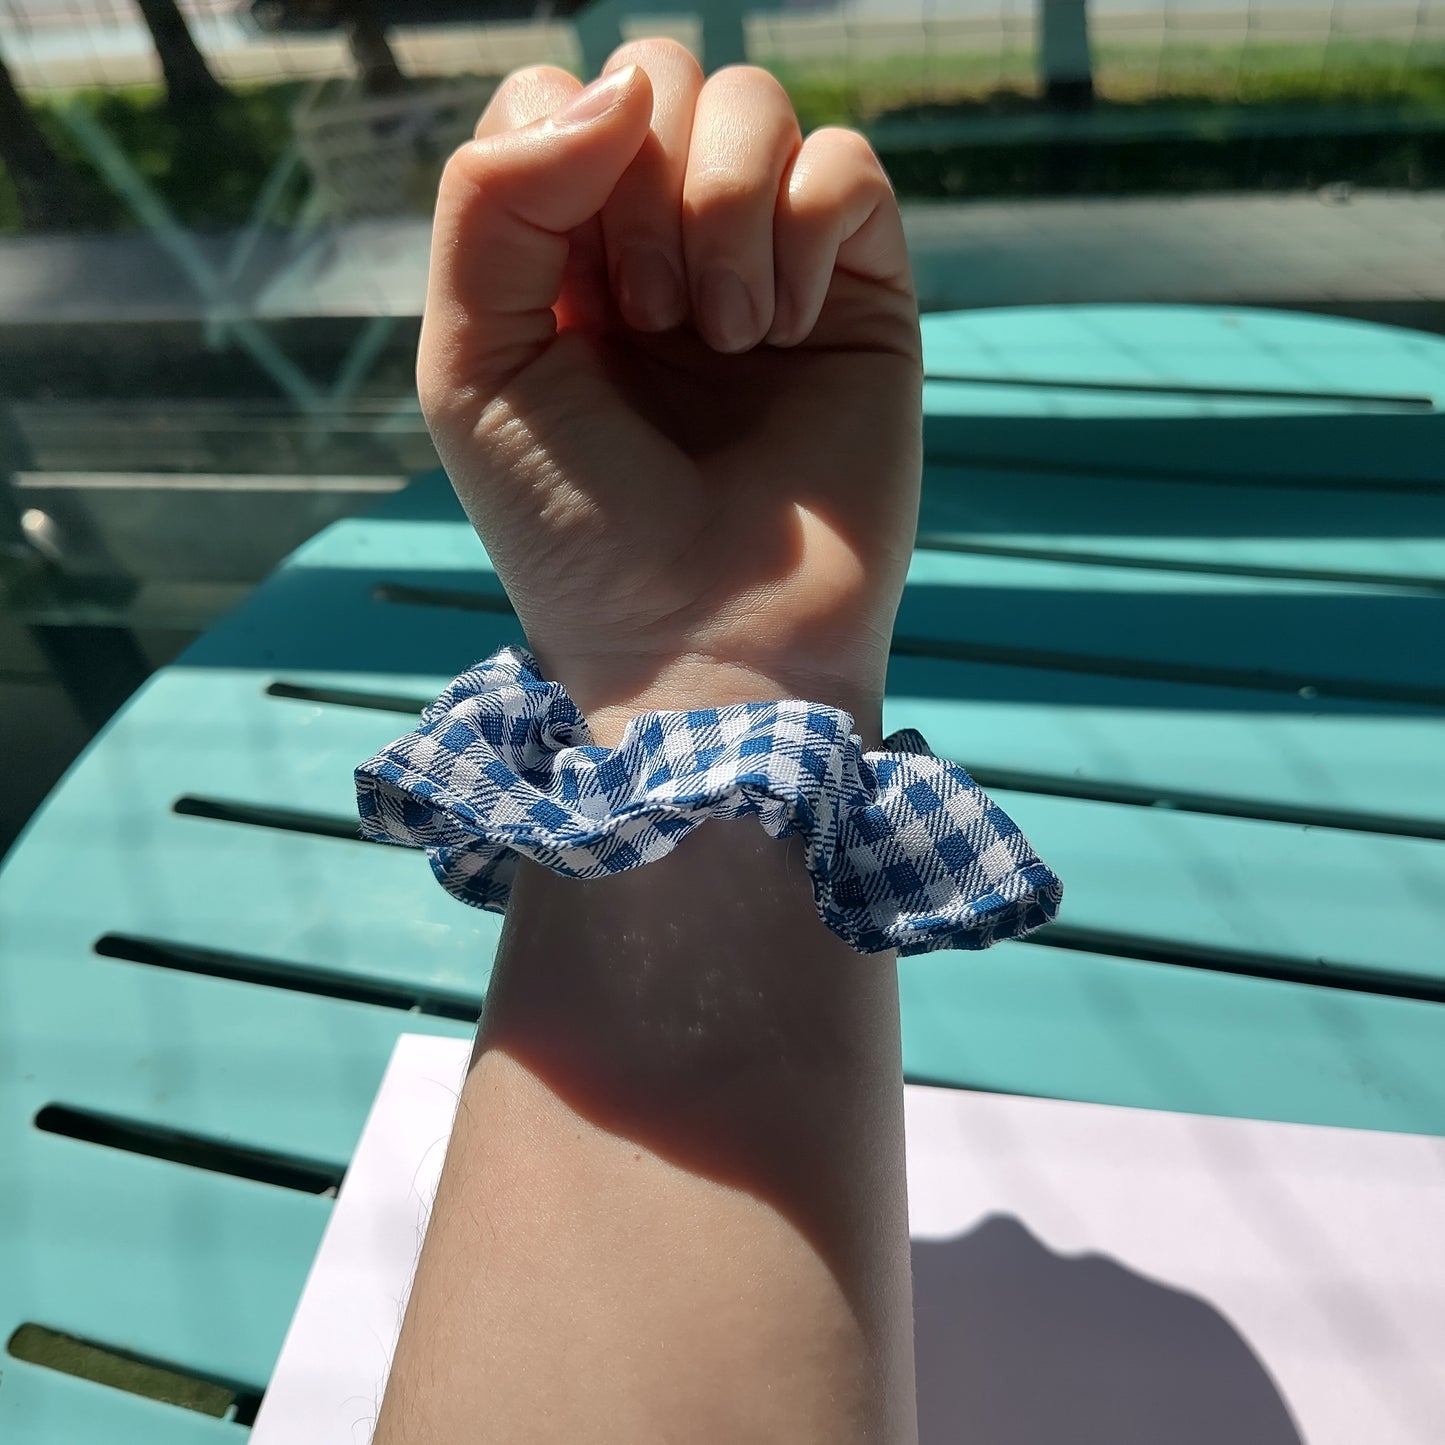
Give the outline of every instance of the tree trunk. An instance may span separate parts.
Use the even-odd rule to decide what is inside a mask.
[[[4,60],[0,56],[0,159],[17,193],[22,219],[27,230],[48,230],[79,226],[81,210],[62,164],[17,89]]]
[[[210,71],[205,57],[197,45],[175,0],[136,0],[151,35],[164,75],[168,100],[174,106],[212,105],[225,95],[225,90]]]
[[[369,95],[393,95],[404,89],[405,80],[388,40],[374,0],[337,0],[337,14],[344,28],[361,79],[363,91]]]

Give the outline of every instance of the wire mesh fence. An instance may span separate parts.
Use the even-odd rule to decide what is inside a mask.
[[[30,91],[65,91],[79,88],[153,85],[162,77],[151,34],[134,0],[0,0],[0,50],[18,84]],[[270,19],[249,0],[179,0],[178,7],[213,72],[226,83],[246,85],[349,78],[355,63],[341,27]],[[417,76],[502,73],[521,65],[546,62],[576,66],[579,53],[571,25],[540,19],[534,21],[389,27],[390,42],[403,72]]]
[[[72,176],[71,208],[89,229],[114,230],[137,224],[136,197],[151,196],[171,225],[258,233],[264,227],[426,214],[442,160],[465,137],[501,73],[540,60],[580,70],[622,37],[667,32],[715,63],[719,15],[732,22],[735,54],[771,68],[786,84],[805,128],[839,121],[861,125],[882,153],[901,194],[932,197],[1105,194],[1356,184],[1416,187],[1445,182],[1445,0],[1090,0],[1077,56],[1094,100],[1087,115],[1050,105],[1050,13],[1086,14],[1081,0],[675,0],[702,15],[637,13],[674,0],[599,0],[577,16],[456,25],[457,7],[376,0],[376,13],[414,22],[387,26],[382,42],[403,78],[399,94],[369,85],[362,48],[339,25],[318,23],[316,0],[178,0],[198,65],[224,87],[231,103],[199,115],[174,106],[172,63],[163,68],[150,23],[168,1],[114,0],[0,0],[0,52]],[[0,175],[0,232],[37,228],[23,208]],[[111,161],[97,155],[103,136],[115,142]],[[447,24],[415,24],[423,12],[445,16]],[[346,0],[330,0],[333,23]]]
[[[1095,91],[1107,98],[1128,101],[1204,96],[1218,102],[1247,104],[1282,93],[1382,99],[1418,95],[1429,73],[1445,67],[1445,0],[1093,0],[1089,18]],[[1038,0],[848,0],[832,5],[749,4],[743,0],[747,57],[801,82],[835,87],[862,111],[883,97],[940,100],[1006,95],[1035,97],[1040,87]],[[135,0],[0,0],[0,49],[18,83],[30,92],[153,84],[161,78],[154,47]],[[252,0],[180,0],[181,11],[216,76],[231,85],[346,78],[355,68],[342,31],[263,22]],[[542,18],[473,24],[392,24],[389,39],[402,70],[412,76],[496,75],[524,64],[550,62],[577,69],[582,51],[572,21]],[[689,0],[676,0],[675,14],[627,16],[627,5],[617,6],[623,35],[662,31],[699,48],[701,25],[686,15]],[[393,18],[417,13],[395,5],[382,13]]]

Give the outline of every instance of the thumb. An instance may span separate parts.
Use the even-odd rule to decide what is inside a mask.
[[[553,308],[561,292],[569,251],[568,234],[597,216],[646,139],[651,119],[652,93],[647,75],[634,64],[604,76],[578,92],[549,117],[518,129],[496,133],[463,146],[451,157],[441,179],[434,222],[427,298],[417,370],[425,410],[443,410],[459,390],[486,398],[537,355],[557,334]]]

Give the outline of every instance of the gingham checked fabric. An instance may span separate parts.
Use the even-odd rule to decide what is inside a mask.
[[[585,720],[560,686],[544,681],[526,651],[507,647],[459,677],[422,715],[419,727],[358,768],[356,776],[362,831],[370,839],[426,849],[438,881],[459,900],[494,911],[504,911],[520,855],[574,878],[598,878],[656,861],[709,817],[734,818],[753,812],[770,836],[802,835],[818,913],[829,927],[859,952],[977,949],[1029,932],[1055,917],[1063,888],[1011,820],[957,764],[936,757],[911,729],[888,737],[883,751],[863,753],[847,712],[805,701],[763,702],[689,711],[644,713],[631,720],[617,749],[594,747]]]

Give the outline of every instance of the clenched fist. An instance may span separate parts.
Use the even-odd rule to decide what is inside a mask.
[[[851,710],[866,740],[875,741],[889,640],[916,524],[920,455],[921,342],[898,206],[877,159],[859,134],[830,127],[803,138],[787,95],[767,72],[739,66],[704,78],[692,56],[670,41],[624,45],[590,87],[548,66],[516,72],[501,85],[471,141],[451,157],[440,186],[418,370],[420,397],[439,452],[511,598],[545,674],[566,686],[602,743],[615,742],[634,712],[795,696]]]

